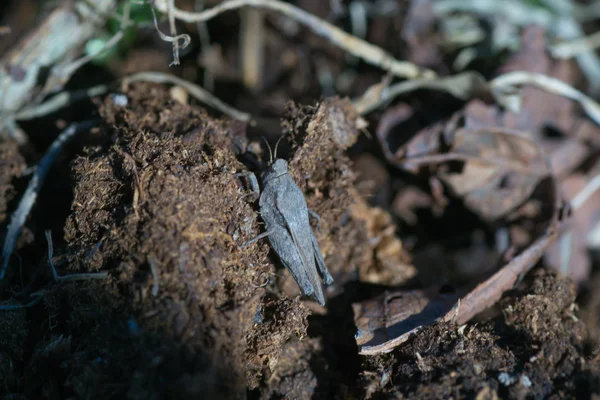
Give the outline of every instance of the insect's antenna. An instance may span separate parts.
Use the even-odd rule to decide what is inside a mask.
[[[277,152],[278,146],[280,142],[283,138],[283,134],[278,140],[276,143],[274,153],[274,158],[277,158]]]
[[[262,136],[261,137],[267,146],[269,151],[270,161],[269,160],[269,165],[272,164],[273,160],[273,155],[272,151],[268,142],[265,138],[266,137]]]

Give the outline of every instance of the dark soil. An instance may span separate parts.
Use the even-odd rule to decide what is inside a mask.
[[[22,360],[18,369],[27,379],[5,381],[5,390],[19,390],[30,396],[94,398],[158,398],[167,394],[174,398],[221,397],[244,397],[248,389],[261,388],[262,393],[289,393],[290,385],[303,393],[315,391],[327,370],[326,361],[312,373],[316,350],[324,347],[322,337],[307,338],[309,313],[324,314],[326,310],[315,303],[299,301],[299,290],[288,272],[281,269],[264,241],[243,249],[239,246],[260,233],[258,213],[243,182],[233,174],[247,169],[235,156],[246,137],[239,136],[239,126],[211,118],[202,110],[172,101],[167,90],[157,85],[138,85],[128,91],[128,107],[116,106],[110,96],[98,106],[103,122],[101,144],[87,147],[84,154],[71,163],[75,181],[71,210],[64,229],[64,247],[55,246],[55,262],[61,274],[108,271],[109,278],[49,285],[41,303],[30,309],[4,313],[13,322],[2,324],[17,330],[9,336],[21,341],[6,347],[8,356]],[[319,240],[336,283],[329,291],[331,297],[373,257],[364,222],[351,216],[347,208],[354,202],[353,176],[343,150],[357,140],[356,117],[345,101],[330,100],[317,107],[290,107],[288,119],[282,124],[292,140],[290,166],[294,178],[306,192],[307,202],[321,217]],[[25,336],[25,317],[35,329]],[[32,350],[23,361],[24,340]],[[305,370],[299,371],[298,359],[307,359]],[[339,386],[326,384],[325,393]],[[40,268],[48,268],[46,260],[41,259]],[[351,331],[346,342],[352,347]]]
[[[13,181],[17,178],[22,175],[26,168],[25,158],[20,154],[17,143],[10,141],[0,139],[0,223],[3,223],[7,218],[8,204],[14,199],[16,192],[13,185]]]
[[[553,274],[538,269],[533,275],[524,290],[516,290],[501,301],[502,314],[483,323],[457,327],[450,324],[440,324],[427,328],[406,345],[388,355],[368,359],[363,381],[367,384],[367,393],[373,397],[418,398],[475,398],[479,399],[506,398],[586,398],[600,389],[600,359],[585,357],[586,325],[576,317],[575,288],[568,280],[559,278]]]
[[[127,91],[128,107],[116,106],[110,96],[98,104],[103,123],[97,145],[87,147],[84,155],[71,162],[75,183],[70,214],[64,228],[64,244],[55,246],[54,262],[60,274],[109,271],[108,279],[47,283],[43,300],[35,307],[2,313],[2,390],[23,393],[29,398],[245,398],[332,398],[395,397],[426,398],[459,397],[568,397],[600,390],[600,360],[586,351],[586,326],[578,317],[573,284],[541,271],[502,301],[502,314],[482,323],[462,327],[440,324],[426,329],[407,344],[388,355],[366,358],[357,355],[351,304],[380,291],[378,286],[356,281],[409,279],[415,272],[403,262],[401,249],[395,264],[378,262],[382,244],[372,240],[380,229],[391,224],[384,211],[370,208],[357,194],[350,162],[343,151],[357,140],[357,117],[345,101],[332,99],[312,107],[289,105],[283,125],[293,178],[305,192],[308,205],[321,215],[319,242],[336,283],[327,290],[327,310],[311,301],[300,301],[298,287],[263,240],[244,249],[239,246],[261,232],[259,215],[244,180],[233,175],[248,168],[237,157],[247,141],[239,125],[211,118],[203,110],[171,100],[168,91],[159,85],[139,84]],[[9,144],[3,144],[7,157],[13,176],[23,171],[23,160]],[[49,263],[42,258],[37,268],[44,276]],[[4,193],[12,193],[7,175]]]
[[[414,399],[591,398],[600,394],[600,280],[597,270],[581,287],[553,272],[538,267],[492,309],[463,326],[442,322],[425,328],[391,353],[374,356],[359,356],[352,304],[372,298],[391,288],[420,288],[456,279],[470,282],[494,269],[499,256],[490,244],[490,228],[456,199],[442,206],[426,192],[430,182],[386,164],[374,136],[381,111],[369,115],[369,132],[347,98],[318,97],[327,92],[317,73],[322,68],[335,76],[354,69],[359,72],[345,88],[329,88],[331,92],[356,97],[381,79],[381,71],[354,60],[351,68],[342,50],[301,29],[297,36],[280,34],[280,20],[272,17],[267,25],[266,52],[270,58],[292,61],[268,64],[259,92],[241,89],[239,83],[222,83],[240,71],[217,70],[217,97],[264,119],[259,127],[217,118],[198,105],[175,100],[165,85],[141,83],[122,89],[128,105],[116,105],[114,93],[78,105],[83,113],[100,115],[99,128],[79,136],[52,169],[20,237],[5,280],[0,283],[0,305],[28,304],[39,295],[30,307],[0,312],[0,392],[8,399],[321,399],[406,398]],[[248,247],[242,245],[265,230],[247,180],[238,172],[260,172],[270,157],[259,136],[265,135],[272,146],[284,134],[277,153],[289,161],[290,173],[321,220],[315,232],[334,283],[325,290],[326,307],[301,296],[299,287],[263,238]],[[448,73],[442,54],[431,39],[434,22],[405,21],[408,5],[402,2],[396,17],[373,16],[366,38],[399,57]],[[39,133],[32,149],[21,149],[13,142],[0,141],[0,240],[27,180],[26,165],[35,165],[51,136]],[[146,42],[106,69],[117,76],[144,69],[167,70],[170,49],[151,29],[142,39]],[[452,115],[462,104],[439,94],[416,93],[409,101],[417,116],[397,129],[411,133]],[[52,280],[50,262],[61,275],[106,272],[105,279]],[[221,64],[235,67],[237,48],[224,33]],[[298,5],[325,19],[329,14],[327,2],[297,1]],[[238,18],[232,13],[210,29],[231,34]],[[534,223],[523,218],[524,242],[530,241]],[[82,69],[70,84],[89,78],[97,69]],[[44,132],[44,120],[25,123],[28,130]],[[53,257],[49,261],[45,230],[53,233]],[[411,40],[398,40],[398,30],[416,31]],[[194,81],[197,70],[181,68],[182,76]],[[455,274],[454,263],[468,270]]]

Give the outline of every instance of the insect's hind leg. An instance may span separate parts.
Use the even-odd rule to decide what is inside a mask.
[[[249,246],[249,245],[254,243],[263,238],[268,236],[273,233],[272,231],[268,231],[260,234],[254,238],[248,241],[241,245],[240,244],[240,248],[243,248]]]
[[[319,215],[314,211],[312,209],[308,208],[308,212],[309,216],[313,217],[317,222],[316,229],[319,233],[321,230],[320,226],[321,222],[321,219]]]
[[[331,285],[333,282],[333,278],[329,272],[327,268],[323,257],[320,251],[316,238],[313,233],[312,237],[312,241],[313,245],[314,255],[316,259],[318,268],[322,278],[325,285]]]

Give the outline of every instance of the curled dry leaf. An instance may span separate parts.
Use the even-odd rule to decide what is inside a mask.
[[[360,354],[370,355],[389,352],[395,347],[403,343],[412,335],[419,331],[423,327],[431,324],[438,319],[443,317],[455,304],[458,296],[454,293],[444,293],[438,288],[430,288],[425,290],[399,291],[387,292],[376,298],[360,303],[352,304],[357,331],[355,338],[358,345]]]
[[[457,113],[447,123],[440,123],[422,130],[404,145],[394,151],[390,147],[389,134],[397,121],[405,121],[410,115],[410,109],[406,107],[392,109],[393,117],[382,117],[382,124],[378,127],[377,135],[389,160],[395,165],[413,172],[426,171],[432,172],[457,196],[463,199],[469,208],[486,220],[492,221],[502,217],[523,203],[531,194],[542,177],[550,174],[544,155],[529,133],[499,128],[494,126],[498,110],[478,100],[471,100],[463,110]],[[459,166],[454,165],[450,162],[458,162]]]

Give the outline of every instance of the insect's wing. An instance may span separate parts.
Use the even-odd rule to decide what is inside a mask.
[[[321,290],[320,285],[314,286],[304,266],[304,262],[302,257],[297,248],[292,236],[289,233],[288,227],[277,227],[269,237],[270,244],[273,249],[278,255],[283,265],[291,274],[301,289],[304,295],[309,296],[318,295]]]
[[[302,240],[298,239],[297,230],[290,226],[289,227],[289,231],[295,244],[296,248],[301,250],[300,254],[304,268],[305,272],[308,276],[308,278],[314,288],[314,293],[317,300],[319,304],[324,305],[325,301],[322,289],[320,280],[316,270],[315,263],[314,255],[312,251],[308,253],[304,247],[306,247]]]
[[[285,268],[289,270],[295,280],[301,289],[304,295],[310,296],[314,295],[315,290],[304,267],[304,263],[301,255],[296,245],[283,216],[276,206],[276,197],[279,192],[279,187],[276,185],[267,184],[264,189],[260,199],[260,206],[261,214],[267,230],[272,233],[267,237],[272,248],[277,254]]]
[[[315,291],[315,296],[320,305],[324,305],[325,303],[320,280],[315,263],[315,256],[313,240],[314,235],[308,219],[308,210],[303,192],[299,189],[288,174],[281,177],[281,182],[278,190],[275,196],[275,202],[276,208],[282,215],[295,246],[300,253],[303,267],[307,276]]]

